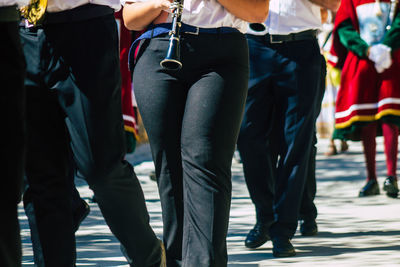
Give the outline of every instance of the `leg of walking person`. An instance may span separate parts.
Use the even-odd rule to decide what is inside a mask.
[[[76,232],[79,228],[82,222],[88,215],[90,211],[90,208],[88,204],[85,200],[81,198],[79,192],[75,186],[73,186],[72,199],[72,205],[71,203],[73,214],[73,224],[74,232]]]
[[[152,39],[138,61],[133,73],[133,79],[135,94],[141,116],[150,142],[160,196],[163,220],[163,240],[166,246],[167,258],[167,266],[173,267],[182,265],[183,214],[183,180],[181,149],[181,136],[182,118],[185,107],[186,87],[181,84],[176,77],[167,73],[159,71],[160,67],[159,62],[165,55],[165,50],[157,48],[161,45],[159,39]],[[159,58],[154,56],[156,50],[161,54]]]
[[[160,262],[161,249],[160,244],[149,224],[149,218],[142,189],[131,165],[123,159],[126,151],[121,108],[121,99],[118,40],[114,16],[111,14],[93,19],[74,23],[49,24],[45,29],[49,45],[54,49],[54,57],[60,59],[59,63],[48,77],[49,81],[55,80],[59,82],[50,85],[58,94],[59,103],[66,114],[65,120],[71,139],[71,144],[76,166],[93,191],[99,206],[108,225],[113,233],[123,245],[134,266],[152,266]],[[65,79],[61,79],[61,75],[66,75]]]
[[[386,191],[387,196],[394,198],[397,198],[399,191],[397,181],[397,166],[398,144],[398,140],[399,130],[396,124],[382,123],[382,128],[384,139],[384,149],[386,157],[387,171],[387,177],[384,183],[383,190]]]
[[[377,182],[376,169],[376,141],[377,121],[369,123],[361,129],[361,135],[366,165],[367,175],[366,183],[361,189],[359,193],[359,197],[369,196],[376,195],[380,193],[379,187]]]
[[[391,111],[388,115],[388,119],[382,118],[382,129],[383,133],[387,167],[387,174],[388,176],[384,183],[383,189],[386,193],[387,196],[394,198],[398,196],[399,189],[398,188],[396,170],[397,172],[398,146],[399,125],[397,114],[396,105],[389,105],[387,106]],[[400,78],[398,74],[400,67],[400,51],[397,47],[392,54],[393,63],[390,68],[383,73],[380,77],[381,84],[379,90],[380,97],[388,99],[393,99],[392,102],[399,98],[400,86]],[[396,19],[399,20],[399,14]]]
[[[136,98],[150,142],[156,169],[163,212],[164,238],[167,248],[168,266],[226,266],[227,262],[226,239],[229,215],[231,191],[231,165],[238,131],[241,119],[247,85],[247,65],[241,62],[246,62],[247,50],[230,48],[235,47],[247,48],[244,37],[240,34],[234,35],[227,42],[216,33],[199,38],[186,35],[182,50],[185,67],[176,74],[160,69],[159,63],[165,55],[167,47],[167,37],[161,37],[149,40],[145,50],[137,62],[133,78]],[[211,68],[199,69],[199,66],[207,66],[216,61],[221,63]],[[206,56],[203,51],[214,51]]]
[[[304,236],[312,236],[318,234],[318,229],[316,221],[317,215],[317,209],[314,201],[316,194],[316,165],[316,157],[317,149],[316,145],[317,141],[316,133],[314,134],[309,161],[308,172],[307,176],[300,208],[300,213],[299,217],[300,221],[300,233]]]
[[[307,179],[309,159],[315,130],[316,106],[320,102],[321,78],[323,74],[321,67],[324,60],[319,51],[318,45],[314,39],[298,42],[288,43],[280,46],[277,50],[280,54],[279,60],[284,67],[277,74],[276,79],[279,86],[276,90],[278,97],[277,107],[283,110],[277,114],[284,114],[284,118],[278,118],[283,134],[282,140],[279,144],[281,148],[280,159],[278,165],[276,180],[275,205],[274,204],[276,220],[270,229],[271,236],[274,246],[273,252],[276,257],[293,256],[295,252],[289,241],[293,236],[297,228],[300,205],[305,183]]]
[[[23,30],[36,32],[34,36],[27,36],[25,41],[32,44],[26,47],[26,52],[32,58],[29,85],[32,90],[30,94],[33,110],[30,120],[31,127],[35,129],[36,137],[32,136],[31,149],[28,151],[32,162],[38,163],[30,165],[29,184],[36,194],[45,191],[37,200],[34,210],[40,237],[44,234],[49,236],[50,241],[41,240],[43,252],[58,248],[60,252],[51,255],[54,261],[60,261],[53,266],[72,266],[75,256],[74,232],[77,228],[74,222],[74,190],[73,175],[76,167],[85,178],[94,192],[100,208],[111,230],[126,249],[128,257],[134,266],[159,266],[161,261],[161,245],[151,228],[142,190],[131,165],[124,160],[125,152],[125,140],[122,120],[118,44],[117,31],[112,9],[106,6],[88,5],[81,8],[53,14],[59,20],[64,18],[66,22],[51,23],[51,14],[47,16],[48,22],[42,29],[36,27]],[[71,24],[69,19],[85,14],[93,15],[94,10],[106,9],[108,15],[79,20]],[[50,235],[63,216],[64,220],[59,225],[66,225],[52,237]],[[45,230],[39,221],[54,222],[51,227]],[[51,246],[62,234],[66,239],[60,244]],[[70,148],[73,154],[74,164],[70,160]]]
[[[227,51],[220,62],[226,62],[208,73],[191,87],[187,96],[186,109],[182,125],[182,151],[184,195],[184,213],[183,266],[227,266],[227,252],[226,239],[228,227],[231,198],[231,164],[241,120],[247,86],[247,68],[238,64],[246,60],[246,53],[238,54],[229,65],[226,58],[235,51]],[[208,105],[196,105],[201,98]]]
[[[62,216],[53,214],[51,220],[43,220],[41,216],[38,216],[39,220],[37,218],[34,207],[36,206],[36,211],[41,209],[41,204],[45,204],[46,207],[49,206],[47,203],[49,195],[45,192],[41,192],[41,194],[35,195],[35,187],[38,186],[34,177],[28,175],[32,183],[32,187],[27,183],[27,188],[24,193],[24,205],[25,213],[28,219],[30,229],[32,246],[35,266],[45,266],[45,257],[58,261],[58,253],[64,254],[68,254],[64,246],[47,246],[48,243],[61,242],[58,238],[60,238],[58,232],[65,233],[66,230],[70,228],[69,225],[65,225],[65,220],[56,220],[63,217],[70,220],[71,213],[67,212],[67,209],[59,210],[54,210]],[[71,201],[72,221],[72,228],[74,233],[77,231],[81,223],[90,212],[90,207],[80,196],[78,191],[73,184]],[[65,180],[70,182],[75,177],[72,175],[67,176]],[[59,192],[60,188],[57,187],[64,184],[55,183],[59,185],[52,190]],[[44,197],[43,201],[38,203],[37,199],[43,197]],[[54,235],[54,227],[58,227],[56,230],[56,235]],[[29,128],[31,132],[34,132],[34,128]],[[42,228],[39,233],[38,225]],[[69,253],[75,254],[73,250]],[[73,255],[70,259],[74,259]],[[32,161],[32,157],[30,160],[27,161]],[[50,232],[50,236],[47,234]]]
[[[300,231],[303,236],[310,236],[318,234],[318,229],[316,221],[317,215],[317,209],[314,201],[316,194],[317,189],[316,180],[316,161],[317,149],[316,145],[318,141],[317,136],[317,132],[314,128],[314,133],[311,150],[309,161],[308,172],[307,176],[300,208],[300,216],[301,222],[300,227]],[[321,72],[319,90],[317,96],[317,100],[315,104],[315,121],[317,118],[321,110],[322,101],[324,94],[326,86],[326,71],[327,73],[325,57],[323,58],[321,66]]]
[[[43,83],[42,68],[42,63],[49,59],[50,49],[46,50],[45,34],[42,28],[20,28],[20,35],[24,44],[24,51],[28,63],[27,76],[25,82],[27,90],[27,108],[28,112],[27,127],[29,132],[26,170],[28,187],[24,193],[24,207],[29,222],[34,253],[34,261],[37,266],[55,265],[60,266],[72,266],[75,261],[75,239],[74,234],[78,227],[79,223],[84,217],[88,207],[84,207],[84,211],[77,202],[82,203],[74,183],[75,168],[72,158],[69,135],[64,121],[65,115],[59,106],[56,92],[50,89]]]
[[[25,91],[24,87],[25,65],[25,61],[18,33],[18,14],[16,6],[9,6],[7,7],[0,7],[0,79],[1,88],[0,107],[1,120],[3,124],[2,131],[3,135],[1,143],[1,167],[3,171],[3,183],[0,190],[2,213],[1,219],[2,225],[0,232],[0,266],[10,266],[14,267],[21,266],[21,257],[22,259],[20,232],[18,217],[18,203],[20,202],[24,169],[25,141],[26,136],[25,123]]]
[[[64,115],[58,105],[56,93],[50,93],[44,88],[28,85],[33,75],[31,68],[37,66],[26,51],[28,66],[27,89],[27,128],[29,132],[27,148],[27,164],[26,168],[28,187],[24,194],[24,206],[29,222],[34,253],[35,264],[39,266],[73,266],[75,261],[75,239],[73,223],[72,196],[73,191],[74,168],[72,163],[69,148],[69,140],[64,121]],[[28,43],[24,41],[26,50]]]
[[[244,114],[237,145],[243,165],[244,176],[251,200],[255,206],[256,216],[256,223],[254,227],[248,234],[245,241],[245,245],[250,248],[255,248],[260,246],[270,239],[269,234],[269,227],[274,220],[273,203],[274,199],[275,169],[277,156],[275,135],[277,130],[274,124],[277,119],[275,112],[275,96],[273,92],[273,85],[271,79],[274,67],[274,62],[269,59],[273,57],[273,51],[265,46],[262,38],[248,36],[249,49],[251,58],[259,58],[259,60],[250,60],[250,72],[249,85]],[[270,64],[265,64],[265,62],[270,62]]]

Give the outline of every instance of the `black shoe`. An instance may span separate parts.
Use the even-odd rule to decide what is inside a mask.
[[[157,181],[157,179],[155,171],[152,171],[149,175],[150,180],[155,181]]]
[[[80,203],[79,204],[74,212],[73,217],[74,229],[75,233],[78,229],[83,220],[86,218],[90,211],[90,208],[88,204],[82,199],[80,199]]]
[[[313,236],[317,235],[318,231],[318,229],[317,224],[315,220],[302,220],[300,224],[300,231],[302,236]]]
[[[390,176],[384,181],[383,190],[386,191],[386,195],[393,198],[397,198],[399,191],[397,181],[395,177],[391,176]]]
[[[378,184],[376,180],[371,180],[367,182],[365,186],[361,189],[359,193],[359,197],[371,196],[380,194],[380,192]]]
[[[167,265],[166,252],[165,247],[162,241],[160,239],[159,241],[161,248],[161,257],[160,261],[155,264],[150,266],[151,267],[166,267]],[[125,257],[130,266],[134,267],[132,258],[128,255],[126,248],[121,244],[120,245],[120,249],[122,253]]]
[[[91,199],[90,197],[90,203],[97,203],[97,200],[94,194]]]
[[[280,237],[275,237],[272,239],[273,245],[273,256],[276,257],[291,257],[296,255],[296,252],[289,239],[289,238],[282,237],[278,236]]]
[[[249,232],[246,238],[245,242],[245,246],[248,248],[256,248],[262,245],[269,240],[270,240],[269,231],[270,223],[261,223],[257,222],[253,229]]]

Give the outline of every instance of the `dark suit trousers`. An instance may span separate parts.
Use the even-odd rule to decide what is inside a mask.
[[[0,22],[0,95],[0,113],[2,125],[1,154],[1,166],[3,181],[0,188],[1,208],[0,251],[0,266],[9,267],[21,266],[21,245],[19,224],[17,214],[17,206],[20,201],[24,167],[25,137],[25,93],[24,86],[25,62],[18,33],[18,22]]]
[[[86,180],[93,191],[106,222],[113,233],[126,249],[135,266],[150,266],[160,260],[160,248],[159,243],[149,224],[149,217],[141,187],[131,165],[124,160],[125,152],[125,141],[121,111],[121,99],[118,42],[117,31],[114,16],[110,15],[68,23],[47,24],[43,29],[20,29],[28,66],[26,79],[28,124],[27,176],[29,185],[29,201],[32,205],[44,260],[45,266],[73,266],[75,257],[75,241],[73,229],[72,210],[73,171],[75,166]]]
[[[317,139],[317,133],[314,127],[314,134],[311,148],[309,161],[308,168],[308,173],[306,179],[303,195],[301,203],[300,210],[299,219],[306,220],[316,220],[318,212],[314,201],[316,194],[317,189],[316,180],[316,159],[317,149],[316,145],[318,140]],[[324,95],[326,83],[326,61],[324,60],[321,65],[320,87],[317,93],[317,100],[315,104],[315,121],[318,116],[320,112],[321,108],[322,100]]]
[[[238,149],[242,159],[245,177],[251,198],[256,208],[257,220],[266,222],[275,221],[271,228],[271,236],[282,235],[291,238],[296,230],[300,206],[307,175],[316,118],[316,107],[321,86],[321,72],[323,59],[316,39],[272,44],[263,36],[252,36],[248,35],[250,54],[250,74],[249,87],[244,116],[238,142]],[[275,146],[279,159],[276,165],[276,156],[270,149]]]

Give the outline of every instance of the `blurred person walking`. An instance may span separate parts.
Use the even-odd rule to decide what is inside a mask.
[[[316,125],[319,138],[329,138],[329,142],[328,147],[324,154],[326,156],[333,156],[347,151],[349,147],[346,140],[341,140],[339,150],[337,147],[333,138],[333,134],[335,126],[335,110],[337,93],[340,87],[340,82],[341,70],[332,66],[331,64],[327,64],[327,70],[325,90],[321,105],[321,111],[317,119]],[[330,55],[329,53],[331,49],[333,36],[332,34],[334,25],[334,20],[337,12],[335,12],[324,10],[327,21],[322,26],[322,30],[318,36],[322,54],[323,54],[327,62]]]
[[[366,163],[367,175],[366,183],[359,192],[360,197],[376,195],[380,193],[376,171],[376,135],[383,135],[387,169],[387,177],[384,182],[383,189],[389,197],[396,198],[399,191],[397,183],[397,162],[400,115],[400,17],[398,10],[398,1],[376,0],[343,0],[335,21],[334,39],[331,64],[342,68],[341,87],[338,93],[336,108],[336,129],[333,137],[338,139],[362,141]]]

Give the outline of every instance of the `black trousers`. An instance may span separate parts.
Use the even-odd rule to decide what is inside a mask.
[[[29,185],[29,200],[32,204],[41,244],[45,266],[73,266],[75,257],[75,242],[72,217],[73,171],[75,166],[87,181],[94,193],[105,220],[113,233],[126,249],[135,266],[151,266],[160,260],[160,245],[149,224],[149,217],[141,187],[131,165],[124,160],[125,152],[125,139],[122,120],[118,41],[115,17],[111,14],[86,20],[63,23],[49,24],[41,28],[19,29],[28,66],[26,78],[28,123],[27,177]]]
[[[276,168],[278,160],[281,155],[279,155],[279,148],[278,137],[271,132],[268,143],[268,151],[271,156],[271,162],[273,163],[264,167],[270,169],[266,171],[269,175],[265,182],[268,187],[263,189],[264,197],[263,195],[265,205],[262,207],[259,206],[257,200],[254,202],[256,206],[256,220],[261,223],[268,224],[272,224],[274,221],[274,213],[273,209],[275,192],[275,185],[277,172],[277,168]],[[316,158],[317,148],[316,149],[317,140],[316,131],[313,138],[312,145],[308,161],[307,171],[303,194],[300,205],[299,216],[299,220],[315,220],[317,217],[317,208],[314,202],[317,190],[316,183]],[[255,199],[259,198],[252,193],[251,196]],[[258,189],[251,187],[252,192]]]
[[[238,149],[242,159],[245,177],[251,198],[256,208],[257,220],[268,222],[275,221],[270,230],[271,237],[280,235],[291,238],[296,230],[300,207],[308,172],[315,126],[321,83],[322,68],[324,59],[319,50],[317,40],[308,40],[279,43],[270,43],[268,39],[263,36],[254,36],[248,35],[250,54],[250,73],[249,86],[244,118],[242,124],[238,142]],[[280,157],[277,163],[275,151]]]
[[[316,147],[317,141],[316,132],[313,138],[311,150],[309,155],[306,178],[302,197],[300,205],[299,216],[299,220],[306,220],[310,221],[316,219],[318,214],[317,208],[314,202],[315,197],[317,189],[316,180],[316,157],[317,149]],[[261,209],[257,209],[257,220],[261,222],[271,223],[274,219],[273,212],[273,198],[275,194],[274,188],[272,188],[266,197],[269,201],[270,212]],[[276,166],[277,161],[280,155],[278,155],[278,147],[279,145],[276,141],[274,144],[274,148],[270,148],[272,152],[272,159]],[[268,182],[274,184],[276,179],[277,169],[273,168],[274,175],[270,178],[268,178]],[[271,214],[271,216],[262,216],[262,214]],[[276,149],[275,151],[272,149]]]
[[[0,266],[10,267],[21,266],[21,248],[20,231],[18,219],[17,206],[20,201],[24,168],[25,139],[26,135],[25,126],[25,92],[24,88],[25,62],[18,33],[18,22],[0,22],[0,95],[0,113],[2,124],[1,154],[2,184],[0,188],[1,210],[0,247]]]
[[[205,34],[195,35],[183,34],[181,41],[181,59],[184,67],[178,72],[172,72],[161,69],[160,62],[166,55],[168,44],[168,36],[163,36],[148,40],[143,45],[133,73],[134,91],[146,130],[148,134],[156,171],[163,213],[164,239],[167,251],[168,267],[179,266],[227,266],[226,238],[229,218],[231,195],[231,165],[246,96],[248,77],[248,49],[244,35],[238,32],[226,34]]]
[[[316,162],[317,148],[316,146],[318,141],[316,128],[314,126],[314,134],[310,154],[309,162],[308,167],[308,171],[300,207],[299,219],[304,220],[316,220],[318,213],[317,208],[314,202],[317,190],[316,177]],[[318,91],[316,95],[315,112],[315,121],[318,116],[321,110],[322,100],[324,95],[326,84],[326,62],[324,59],[321,63],[320,86]]]
[[[316,159],[317,149],[316,145],[318,140],[317,135],[316,129],[314,127],[314,134],[312,142],[311,150],[309,155],[306,178],[303,194],[300,205],[299,218],[301,220],[306,220],[310,221],[316,219],[318,214],[317,208],[314,202],[317,190],[316,179]],[[320,87],[316,93],[315,114],[316,119],[320,113],[322,101],[325,90],[326,80],[326,62],[324,59],[321,63]],[[272,154],[273,162],[277,162],[278,158],[279,148],[279,143],[273,139],[278,138],[278,137],[271,134],[270,141],[272,148]],[[269,194],[274,195],[274,191]],[[265,218],[261,218],[262,221]],[[273,206],[271,203],[271,207]]]

